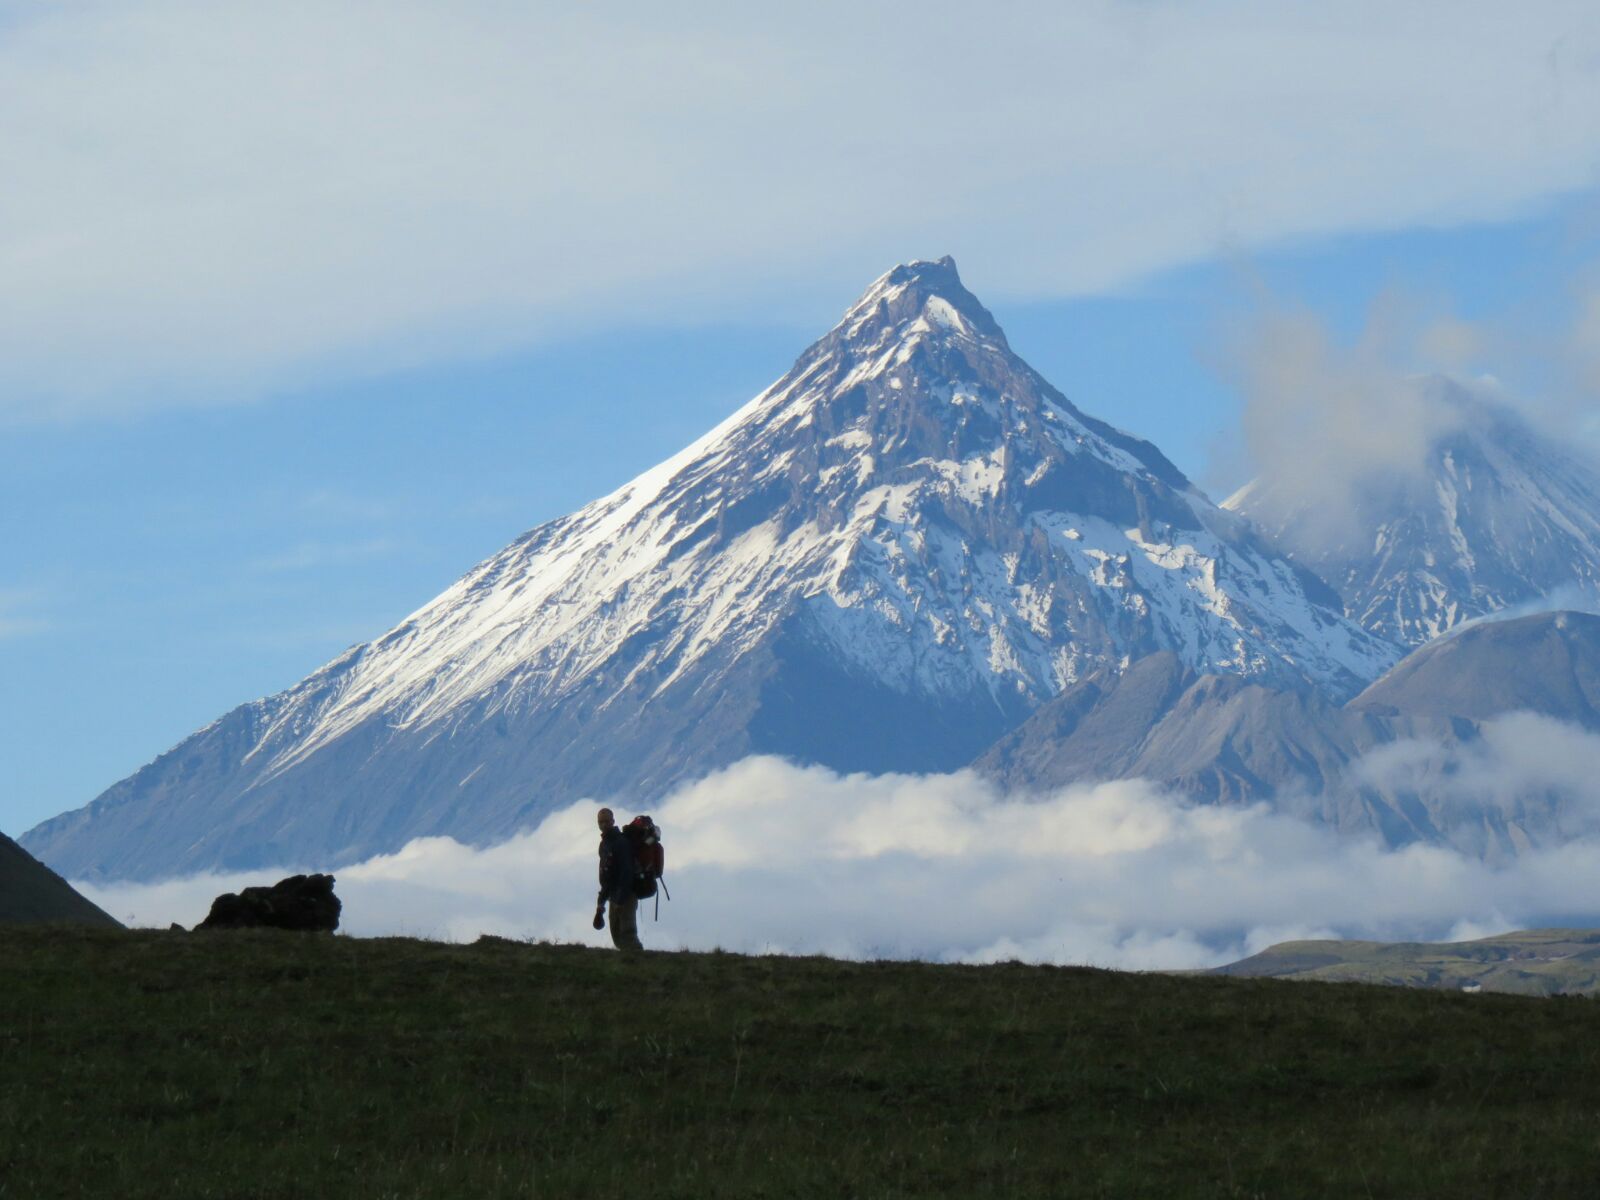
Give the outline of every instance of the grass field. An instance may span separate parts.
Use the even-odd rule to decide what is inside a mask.
[[[0,1197],[239,1198],[483,1197],[1304,1196],[1594,1196],[1600,1183],[1600,1003],[1265,980],[1147,975],[1013,965],[966,967],[676,953],[628,958],[591,949],[487,940],[471,946],[266,933],[196,934],[0,927]]]

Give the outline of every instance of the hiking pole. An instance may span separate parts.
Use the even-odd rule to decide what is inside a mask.
[[[668,891],[665,884],[664,877],[658,877],[659,890],[655,898],[655,905],[654,920],[659,922],[659,913],[660,893],[665,892],[668,900],[670,901],[670,891]]]

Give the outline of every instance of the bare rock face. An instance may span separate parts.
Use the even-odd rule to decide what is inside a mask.
[[[229,893],[215,898],[207,917],[197,929],[275,928],[303,932],[334,932],[338,927],[342,905],[332,889],[336,878],[327,874],[302,874],[283,879],[271,887],[250,887],[237,894]]]

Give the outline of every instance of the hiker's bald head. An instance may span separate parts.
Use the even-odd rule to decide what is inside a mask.
[[[602,830],[613,828],[615,823],[613,811],[607,807],[603,807],[598,810],[597,817],[597,825]]]

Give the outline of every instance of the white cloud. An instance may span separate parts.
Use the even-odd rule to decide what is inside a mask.
[[[1599,33],[1588,3],[1286,6],[1254,0],[1204,6],[1121,3],[921,6],[912,20],[900,4],[518,6],[498,0],[235,4],[150,0],[140,3],[0,4],[0,417],[17,420],[234,397],[315,371],[353,371],[509,346],[595,324],[736,316],[752,303],[817,321],[893,261],[954,252],[982,293],[1004,298],[1101,290],[1212,252],[1302,235],[1501,218],[1593,181]]]
[[[1420,797],[1430,810],[1448,814],[1454,823],[1455,845],[1496,858],[1504,854],[1486,834],[1484,819],[1517,827],[1523,844],[1548,846],[1555,841],[1600,837],[1600,737],[1578,726],[1529,712],[1515,712],[1484,722],[1479,736],[1465,741],[1407,740],[1380,747],[1350,766],[1349,777],[1354,785],[1376,789],[1388,797]]]
[[[1469,322],[1392,290],[1375,297],[1356,336],[1340,340],[1319,314],[1281,302],[1262,288],[1255,308],[1235,322],[1221,362],[1242,395],[1241,427],[1257,490],[1247,508],[1269,530],[1285,526],[1297,550],[1351,554],[1370,553],[1372,505],[1391,509],[1400,502],[1398,491],[1420,484],[1432,495],[1429,456],[1441,439],[1475,420],[1465,399],[1515,414],[1580,457],[1596,458],[1594,393],[1582,381],[1600,359],[1590,344],[1588,301],[1580,295],[1571,326],[1530,331],[1507,323]],[[1536,396],[1515,392],[1477,369],[1492,359],[1548,390]],[[1526,611],[1593,606],[1594,597],[1569,589]]]
[[[1313,545],[1334,544],[1366,530],[1351,527],[1359,518],[1353,499],[1371,481],[1423,475],[1430,446],[1460,419],[1441,394],[1438,382],[1409,373],[1416,360],[1390,304],[1378,303],[1354,344],[1339,345],[1321,319],[1308,311],[1268,308],[1239,330],[1231,356],[1245,402],[1242,419],[1247,447],[1279,512],[1294,511],[1309,526],[1296,534]]]
[[[943,776],[847,776],[756,757],[685,788],[653,813],[665,831],[671,899],[654,925],[645,906],[642,935],[650,946],[976,961],[1016,958],[1142,968],[1214,966],[1278,941],[1313,936],[1436,939],[1509,929],[1582,912],[1600,920],[1600,842],[1586,839],[1497,867],[1433,846],[1393,849],[1331,833],[1264,810],[1185,806],[1140,782],[1110,783],[1039,798],[1009,798],[969,772]],[[595,894],[593,809],[581,803],[551,816],[534,831],[498,846],[478,851],[443,838],[414,841],[401,852],[337,871],[346,930],[363,935],[394,933],[465,940],[487,933],[606,944],[589,926]],[[277,877],[262,873],[132,886],[80,887],[107,911],[141,924],[198,923],[215,894]]]

